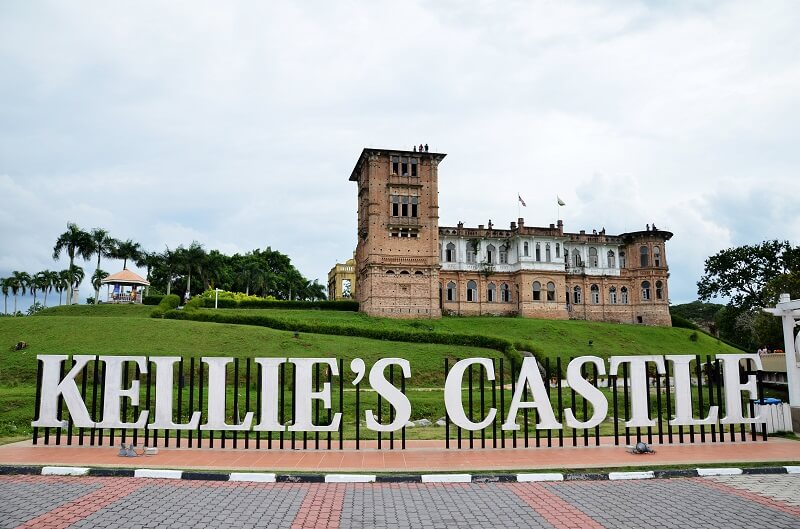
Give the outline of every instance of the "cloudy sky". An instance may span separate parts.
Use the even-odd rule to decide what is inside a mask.
[[[557,193],[568,203],[561,213],[567,230],[605,228],[612,233],[641,229],[651,221],[676,233],[668,247],[672,303],[693,301],[705,258],[723,248],[777,237],[800,243],[800,60],[800,6],[795,2],[566,2],[462,1],[150,2],[33,2],[22,0],[0,2],[0,274],[67,267],[50,259],[54,242],[70,220],[85,228],[104,227],[118,238],[137,240],[152,251],[196,241],[230,254],[268,246],[288,254],[304,275],[325,282],[328,268],[351,255],[356,241],[356,188],[347,178],[363,146],[408,148],[421,142],[449,155],[440,167],[441,224],[493,222],[504,227],[517,216],[517,192],[528,202],[521,212],[529,226],[555,222]],[[105,263],[103,269],[117,271],[122,263]]]

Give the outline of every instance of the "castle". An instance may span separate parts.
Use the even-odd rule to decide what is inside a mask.
[[[455,227],[439,226],[438,201],[438,166],[446,155],[424,149],[409,151],[364,148],[349,178],[358,185],[358,216],[353,295],[367,315],[401,318],[439,318],[443,314],[474,315],[510,315],[554,319],[576,319],[670,326],[668,295],[668,270],[665,245],[673,233],[654,228],[611,236],[602,231],[565,233],[562,221],[543,227],[527,227],[521,217],[507,229],[500,229],[491,224],[465,228],[461,222]],[[335,266],[329,279],[336,299],[338,279]]]

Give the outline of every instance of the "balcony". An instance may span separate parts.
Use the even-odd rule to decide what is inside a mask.
[[[390,227],[397,227],[420,226],[420,219],[417,217],[390,216],[387,224],[389,228]]]

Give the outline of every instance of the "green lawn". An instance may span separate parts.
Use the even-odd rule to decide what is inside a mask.
[[[253,309],[199,309],[209,313],[250,315],[263,314],[286,321],[315,322],[367,329],[446,332],[495,336],[514,341],[531,342],[536,348],[537,356],[553,358],[560,357],[565,361],[574,356],[592,355],[604,358],[616,355],[713,354],[738,352],[738,350],[705,334],[686,329],[581,321],[576,320],[560,321],[504,317],[446,317],[439,320],[401,320],[369,317],[359,313],[339,311]]]
[[[103,304],[96,306],[54,307],[34,317],[0,318],[0,439],[29,434],[34,408],[37,354],[110,354],[200,356],[230,356],[242,358],[265,356],[303,357],[315,356],[344,358],[347,388],[352,376],[348,368],[350,359],[360,357],[369,365],[381,357],[396,356],[409,359],[413,376],[407,383],[413,411],[412,419],[425,418],[434,421],[445,414],[441,389],[425,390],[443,387],[443,360],[478,356],[501,358],[503,354],[495,350],[474,347],[398,342],[343,336],[302,333],[296,338],[293,332],[273,330],[265,327],[149,318],[153,306]],[[569,321],[554,321],[492,317],[453,317],[440,320],[395,320],[367,317],[358,313],[314,310],[228,309],[215,312],[227,314],[264,314],[288,322],[316,322],[352,328],[488,335],[534,344],[539,357],[564,358],[589,354],[603,357],[632,354],[713,354],[735,350],[699,332],[696,341],[689,339],[693,332],[683,329]],[[354,436],[355,393],[347,390],[344,395],[348,437]],[[444,429],[432,427],[407,431],[409,438],[442,438]],[[376,405],[374,393],[362,392],[362,411]],[[22,351],[13,351],[13,344],[26,341],[30,346]],[[362,437],[374,437],[374,433],[362,428]],[[603,433],[610,432],[611,422],[602,427]],[[228,400],[229,412],[233,417],[232,399]],[[189,392],[184,392],[184,405]]]

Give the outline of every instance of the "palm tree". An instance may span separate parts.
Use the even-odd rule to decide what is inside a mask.
[[[4,314],[7,315],[7,300],[10,290],[11,278],[0,278],[0,290],[4,297]]]
[[[14,297],[14,316],[17,316],[17,297],[19,293],[24,295],[31,280],[31,278],[29,274],[25,272],[14,271],[12,274],[10,288]]]
[[[114,250],[114,257],[118,259],[124,259],[123,269],[127,269],[127,260],[129,259],[135,261],[140,258],[141,251],[141,245],[129,239],[123,242],[118,242]]]
[[[162,263],[162,256],[154,252],[143,251],[135,262],[137,266],[146,268],[146,278],[148,282],[152,282],[151,274],[153,269]],[[149,295],[149,285],[145,290],[145,295]]]
[[[92,239],[90,234],[82,230],[74,223],[67,223],[67,231],[60,235],[57,240],[53,250],[53,259],[58,260],[61,254],[66,251],[69,257],[70,261],[68,270],[72,270],[74,265],[74,258],[77,255],[88,261],[94,252]],[[68,303],[72,302],[73,281],[70,281],[68,288]]]
[[[109,273],[97,268],[93,274],[91,280],[96,292],[96,296],[99,296],[99,290],[101,285],[101,281],[107,277]],[[99,301],[95,298],[95,305]]]
[[[178,250],[173,251],[166,247],[165,251],[159,255],[160,265],[166,269],[167,282],[166,289],[166,295],[170,295],[171,291],[171,285],[174,273],[178,265]]]
[[[44,290],[44,307],[47,307],[47,294],[57,287],[59,280],[59,273],[54,271],[46,270],[40,273],[46,275],[46,287]]]
[[[97,262],[95,274],[93,276],[97,274],[100,270],[101,257],[112,257],[119,243],[109,235],[107,231],[101,228],[93,228],[90,234],[93,245],[93,251],[97,256]],[[99,287],[100,283],[98,282],[95,286],[95,304],[99,303]]]
[[[182,271],[187,274],[187,285],[185,299],[191,295],[191,277],[193,272],[201,273],[204,261],[206,257],[206,253],[201,244],[195,241],[187,248],[179,247],[176,251],[179,257],[180,266]]]
[[[79,286],[85,277],[85,273],[83,268],[79,266],[75,265],[68,270],[68,276],[70,283],[70,292],[79,287]],[[71,304],[71,300],[69,300],[69,304]]]
[[[55,289],[59,294],[59,305],[62,305],[62,293],[69,288],[70,283],[71,283],[69,270],[63,270],[57,273],[57,279],[55,282]]]
[[[35,311],[37,306],[36,301],[36,296],[37,290],[45,294],[45,297],[50,284],[50,280],[49,271],[45,270],[40,272],[36,274],[31,278],[30,285],[30,290],[33,294],[34,298],[33,306]]]

